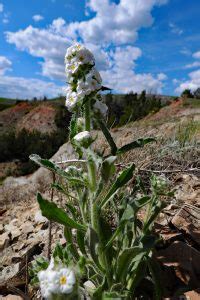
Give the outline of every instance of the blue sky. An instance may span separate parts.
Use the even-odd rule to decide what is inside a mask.
[[[44,96],[53,97],[62,93],[65,86],[64,55],[67,47],[76,40],[80,41],[93,51],[96,58],[97,65],[103,78],[104,84],[112,88],[117,92],[127,92],[132,90],[138,92],[144,89],[150,92],[177,95],[186,88],[196,89],[200,84],[200,0],[118,0],[114,1],[104,0],[29,0],[0,0],[0,96],[19,98],[30,98]]]

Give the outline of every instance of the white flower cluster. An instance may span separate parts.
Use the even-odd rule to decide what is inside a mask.
[[[70,294],[73,290],[76,282],[74,271],[61,265],[57,266],[54,265],[54,261],[52,259],[49,266],[46,270],[38,272],[38,278],[39,280],[42,297],[46,299],[52,299],[54,295],[66,294]]]
[[[99,73],[94,66],[95,64],[95,60],[93,55],[88,49],[83,46],[79,44],[75,44],[67,49],[67,52],[65,57],[66,71],[67,80],[70,86],[67,88],[66,105],[69,110],[73,110],[77,105],[77,104],[81,103],[85,96],[87,96],[94,92],[98,92],[101,88],[102,79]]]

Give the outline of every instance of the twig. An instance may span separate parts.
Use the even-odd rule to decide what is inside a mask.
[[[25,292],[28,297],[28,283],[29,279],[28,268],[28,256],[26,253],[26,268],[25,273],[26,277]]]
[[[83,160],[71,159],[73,160],[69,160],[56,162],[54,163],[59,164],[74,163],[86,163],[87,161],[88,160]]]
[[[138,168],[139,172],[145,172],[160,173],[178,173],[185,172],[183,173],[188,172],[193,172],[197,171],[200,172],[200,169],[198,168],[193,168],[178,170],[152,170],[148,169]],[[117,166],[122,166],[126,167],[132,163],[133,162],[130,162],[125,164],[119,163],[115,165]]]
[[[153,170],[143,169],[139,169],[139,171],[145,172],[160,173],[180,173],[185,172],[183,173],[187,172],[191,172],[198,171],[200,172],[200,169],[196,168],[189,168],[191,169],[176,170]]]
[[[50,219],[49,224],[49,228],[48,243],[48,247],[47,252],[48,250],[47,254],[49,261],[51,256],[51,251],[52,235],[52,222]],[[53,202],[54,190],[52,186],[51,193],[51,197],[50,201]],[[55,182],[55,175],[56,174],[52,173],[53,177],[53,185]]]

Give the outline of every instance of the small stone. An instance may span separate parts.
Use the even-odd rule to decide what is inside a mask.
[[[19,237],[21,234],[21,232],[19,228],[15,227],[16,228],[11,231],[12,240]]]
[[[185,232],[190,235],[193,240],[195,240],[200,246],[200,208],[194,206],[184,205],[183,205],[176,215],[173,217],[172,221],[171,221],[174,226],[180,230]]]
[[[9,242],[10,238],[9,240],[9,236],[8,232],[6,232],[0,235],[0,250],[2,250],[8,246]]]
[[[48,222],[48,219],[46,217],[42,216],[41,211],[37,211],[35,214],[35,215],[34,219],[36,223],[44,223]]]
[[[22,234],[26,234],[34,232],[34,228],[31,222],[27,222],[25,223],[22,225],[21,225],[20,229]]]
[[[4,230],[4,228],[3,224],[0,224],[0,234],[2,234]]]

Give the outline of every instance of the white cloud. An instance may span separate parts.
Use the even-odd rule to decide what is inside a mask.
[[[200,61],[196,61],[190,64],[188,64],[183,68],[186,69],[190,69],[200,67]]]
[[[199,59],[200,59],[200,51],[198,51],[194,53],[193,56],[194,58]]]
[[[106,71],[102,71],[101,74],[104,79],[105,85],[119,92],[128,92],[132,91],[136,92],[140,92],[145,89],[150,92],[160,93],[163,86],[163,82],[162,81],[166,79],[166,75],[161,73],[157,77],[153,77],[151,73],[136,74],[134,70],[135,64],[135,60],[141,56],[141,50],[138,48],[130,46],[125,47],[117,47],[115,51],[111,53],[111,59],[112,63],[110,68]]]
[[[4,97],[13,98],[26,99],[31,99],[35,97],[39,98],[45,96],[49,97],[53,97],[57,96],[62,93],[62,88],[51,82],[46,82],[42,80],[36,79],[29,79],[21,77],[3,76],[0,75],[0,95]]]
[[[154,0],[142,0],[138,1],[128,0],[122,0],[117,4],[108,0],[87,0],[87,12],[91,11],[92,13],[96,13],[95,17],[89,20],[74,24],[74,30],[78,32],[85,42],[99,43],[99,39],[103,43],[110,43],[112,42],[116,44],[133,43],[136,39],[138,35],[138,30],[142,27],[147,27],[151,26],[153,22],[153,18],[151,14],[151,11],[154,6],[164,4],[168,1]]]
[[[190,50],[185,47],[184,48],[180,50],[180,53],[187,56],[191,56],[191,54],[192,54]]]
[[[4,56],[0,56],[0,94],[2,97],[15,98],[24,99],[26,98],[31,99],[34,97],[41,97],[45,96],[52,97],[57,96],[57,95],[62,93],[62,87],[59,86],[52,82],[48,82],[38,79],[26,79],[28,78],[9,76],[5,75],[6,71],[11,70],[12,62]]]
[[[45,18],[41,15],[37,14],[38,15],[35,15],[31,18],[36,22],[38,22],[44,19]]]
[[[0,75],[3,75],[7,70],[11,70],[11,68],[12,62],[10,60],[3,56],[0,56]]]
[[[175,24],[171,22],[169,24],[170,29],[171,27],[171,32],[175,34],[180,35],[183,33],[183,30],[181,29]]]
[[[178,93],[180,93],[186,89],[192,89],[190,90],[194,91],[198,88],[200,87],[200,69],[195,71],[194,71],[190,73],[189,74],[189,80],[186,81],[181,83],[176,89],[175,91]]]
[[[168,78],[166,74],[162,73],[159,73],[157,76],[158,79],[162,81],[163,79],[163,81],[166,80],[168,79],[166,78]]]
[[[0,13],[3,12],[4,8],[3,4],[1,2],[0,4]]]
[[[41,74],[52,79],[65,80],[64,67],[64,57],[66,49],[74,40],[80,40],[93,51],[96,58],[98,68],[105,79],[106,84],[119,91],[126,91],[133,90],[138,91],[145,89],[157,91],[161,91],[165,75],[154,76],[150,74],[137,74],[134,70],[135,62],[141,55],[141,49],[132,46],[137,37],[139,28],[151,26],[153,22],[151,11],[155,5],[162,5],[168,2],[165,0],[120,0],[118,4],[107,0],[87,0],[87,12],[92,14],[90,19],[86,21],[68,23],[62,18],[55,19],[49,27],[41,29],[30,26],[22,30],[15,32],[6,32],[6,38],[8,42],[14,44],[19,50],[28,52],[33,56],[44,59],[40,64],[42,69]]]
[[[66,49],[71,43],[66,38],[56,34],[49,29],[40,29],[29,26],[24,30],[20,30],[15,33],[10,33],[12,32],[7,33],[7,41],[10,43],[14,43],[19,50],[27,51],[29,53],[33,56],[38,57],[42,57],[45,61],[41,63],[42,67],[42,74],[51,78],[56,79],[64,80],[64,56]]]

